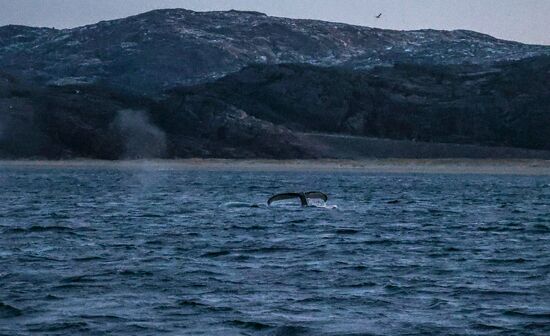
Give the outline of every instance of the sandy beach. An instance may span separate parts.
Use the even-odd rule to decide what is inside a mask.
[[[182,169],[192,170],[265,171],[324,171],[370,173],[466,174],[506,174],[529,175],[550,175],[550,160],[503,160],[481,159],[380,159],[362,160],[279,160],[191,159],[167,160],[139,160],[117,161],[87,160],[65,160],[57,161],[35,160],[26,160],[0,161],[0,169],[14,168],[47,169],[71,168],[76,169],[98,168],[151,170]]]

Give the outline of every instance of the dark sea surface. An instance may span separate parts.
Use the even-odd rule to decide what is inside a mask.
[[[111,167],[42,169],[25,167],[1,167],[0,180],[0,335],[183,335],[550,335],[550,176],[407,174],[371,174],[335,172],[299,172],[213,171],[182,169],[115,168]],[[322,190],[331,196],[327,207],[301,208],[290,204],[269,208],[264,203],[272,193],[298,190]]]

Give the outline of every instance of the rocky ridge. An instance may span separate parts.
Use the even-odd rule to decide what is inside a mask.
[[[271,17],[257,12],[196,12],[180,9],[154,11],[122,19],[102,22],[87,26],[63,30],[17,26],[0,26],[0,69],[23,78],[53,85],[95,84],[106,85],[141,93],[155,93],[178,86],[208,82],[253,64],[304,63],[323,66],[341,66],[352,69],[369,69],[375,66],[400,63],[433,64],[491,64],[498,61],[513,60],[550,53],[550,47],[524,44],[496,39],[486,35],[466,30],[446,31],[427,30],[411,31],[394,31],[329,22]]]
[[[386,143],[360,140],[357,136],[404,140],[414,143],[445,143],[511,147],[550,151],[550,55],[489,66],[473,65],[398,65],[394,67],[381,67],[361,72],[340,68],[331,68],[300,64],[254,65],[211,83],[173,89],[156,98],[96,85],[45,86],[26,82],[9,75],[0,75],[0,156],[9,158],[28,157],[62,158],[81,157],[112,159],[155,157],[293,158],[338,157],[341,148],[370,148],[364,152],[353,150],[368,158],[387,154]],[[411,157],[415,152],[424,157],[451,155],[502,157],[550,157],[548,154],[504,149],[497,150],[417,145],[408,146],[406,142],[392,143],[391,155]],[[304,136],[304,133],[344,135],[337,142],[335,137]],[[330,148],[326,144],[336,144],[336,148]]]

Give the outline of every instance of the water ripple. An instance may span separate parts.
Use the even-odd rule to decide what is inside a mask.
[[[85,334],[150,335],[154,334],[289,335],[550,335],[550,218],[550,177],[443,175],[218,171],[124,169],[108,168],[49,169],[3,168],[0,200],[0,334]],[[329,206],[303,209],[295,206],[266,207],[265,201],[271,194],[293,190],[323,190],[330,194]]]

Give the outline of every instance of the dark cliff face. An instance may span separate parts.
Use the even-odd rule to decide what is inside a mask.
[[[208,82],[252,64],[304,63],[327,66],[339,65],[352,69],[368,69],[378,65],[389,65],[399,62],[427,64],[459,64],[463,63],[484,64],[550,53],[550,47],[528,45],[495,39],[489,36],[469,31],[441,31],[429,30],[402,32],[311,20],[297,20],[272,17],[252,12],[196,12],[179,9],[154,11],[120,20],[108,21],[84,27],[62,30],[16,26],[0,27],[0,69],[30,80],[58,85],[70,85],[88,83],[125,89],[138,93],[154,93],[179,86]]]
[[[316,132],[435,142],[479,144],[550,150],[550,57],[546,56],[489,66],[476,65],[456,66],[400,65],[378,68],[363,72],[306,65],[255,65],[212,83],[172,90],[155,99],[96,85],[51,87],[21,81],[10,75],[0,75],[0,157],[43,157],[52,158],[85,157],[111,159],[151,157],[301,158],[324,157],[328,155],[319,144],[308,143],[300,132]]]

